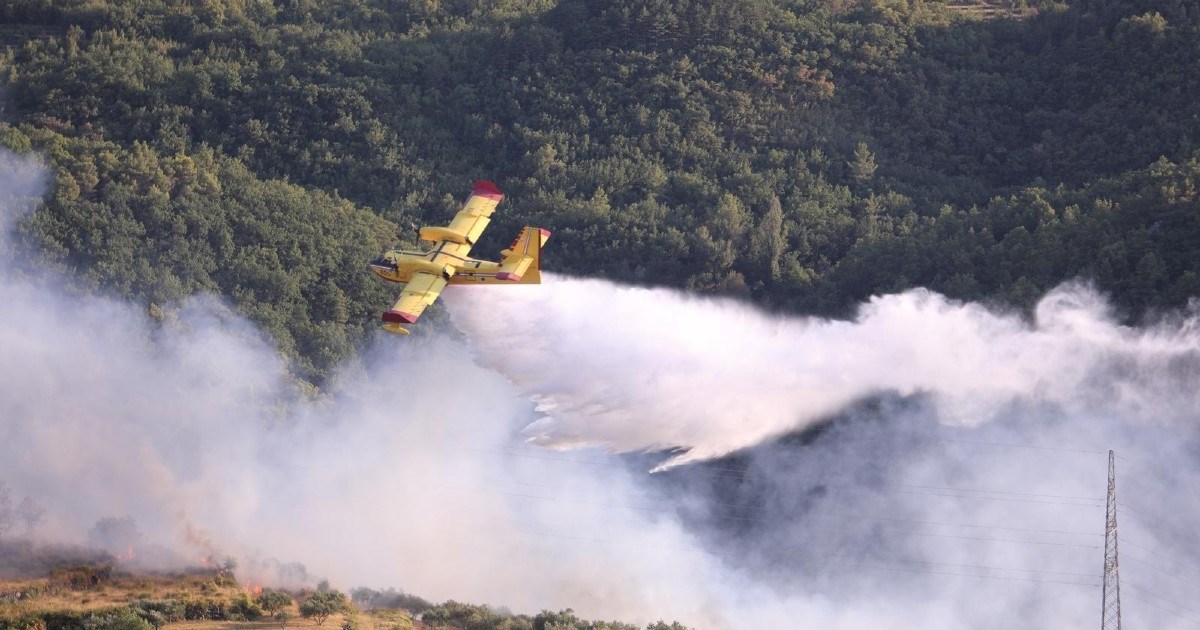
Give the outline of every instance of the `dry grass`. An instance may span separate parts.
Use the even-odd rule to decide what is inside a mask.
[[[118,575],[95,587],[74,589],[50,579],[0,581],[0,594],[35,593],[12,603],[0,603],[0,622],[31,614],[46,612],[83,612],[124,606],[140,600],[212,598],[217,600],[230,601],[242,592],[241,588],[218,585],[215,573],[175,576],[151,575]]]
[[[375,610],[359,617],[360,623],[360,630],[418,630],[422,627],[419,622],[415,622],[407,611],[386,609],[384,610]]]
[[[224,621],[206,621],[191,621],[171,623],[164,626],[164,630],[248,630],[252,629],[273,630],[280,630],[280,623],[272,621],[248,621],[244,622]],[[317,627],[315,623],[301,619],[287,622],[286,628],[303,628]],[[335,619],[331,617],[322,627],[332,630],[338,630],[341,626],[340,620],[336,625],[332,624]]]
[[[12,603],[0,598],[0,628],[6,621],[47,612],[82,612],[126,606],[139,600],[188,600],[211,599],[228,603],[247,593],[243,587],[229,585],[228,580],[222,580],[214,573],[174,576],[152,575],[119,575],[94,588],[73,590],[48,579],[24,580],[0,580],[0,597],[21,592],[39,592],[31,597]],[[423,627],[406,612],[398,610],[376,610],[353,614],[357,630],[419,630]],[[167,630],[281,630],[279,622],[269,619],[254,621],[201,620],[170,623],[163,627]],[[286,609],[292,616],[286,625],[286,630],[303,629],[341,630],[347,619],[346,615],[333,615],[319,626],[312,620],[300,617],[297,603]]]
[[[355,615],[358,630],[420,630],[419,622],[415,622],[407,612],[395,610],[379,610]],[[163,630],[282,630],[278,622],[261,620],[250,622],[215,621],[190,621],[167,624]],[[318,627],[327,630],[341,630],[346,620],[346,615],[333,615],[319,626],[313,620],[299,618],[293,605],[292,613],[295,617],[287,622],[285,630],[298,629],[310,630]]]
[[[187,621],[171,623],[164,626],[164,630],[282,630],[279,622],[267,619],[255,621],[219,621],[215,620]],[[336,615],[329,617],[322,625],[318,626],[315,621],[299,617],[297,608],[294,604],[288,611],[294,616],[288,621],[284,630],[321,628],[325,630],[340,630],[345,620],[344,616]],[[360,614],[360,630],[376,630],[362,624]]]
[[[273,621],[262,620],[249,622],[217,621],[190,621],[167,624],[163,630],[281,630],[280,623]],[[385,611],[403,617],[403,621],[382,620],[371,614],[360,613],[356,616],[358,630],[414,630],[411,618],[407,614],[400,611]],[[340,630],[345,623],[346,615],[335,615],[330,617],[319,627],[314,620],[299,618],[295,605],[290,612],[295,616],[286,625],[285,630],[299,629],[310,630],[316,628],[327,630]]]

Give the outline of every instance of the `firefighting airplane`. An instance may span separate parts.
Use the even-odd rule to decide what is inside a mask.
[[[422,227],[419,231],[420,239],[434,244],[429,251],[390,250],[370,262],[371,270],[386,281],[406,283],[396,303],[382,315],[383,329],[400,334],[410,334],[401,324],[414,324],[425,309],[436,300],[447,284],[481,284],[494,283],[539,284],[541,249],[551,233],[547,230],[534,227],[524,227],[510,247],[500,252],[503,260],[499,263],[468,258],[469,252],[490,221],[491,215],[504,196],[493,182],[480,180],[474,183],[472,194],[447,227]]]

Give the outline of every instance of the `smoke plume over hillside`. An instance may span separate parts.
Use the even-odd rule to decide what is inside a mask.
[[[1051,627],[1067,627],[1096,616],[1102,561],[1107,448],[1119,453],[1126,614],[1162,627],[1183,627],[1200,619],[1188,604],[1200,579],[1200,538],[1189,531],[1200,521],[1200,507],[1187,490],[1200,481],[1200,317],[1194,307],[1141,329],[1119,325],[1101,294],[1083,284],[1064,285],[1040,300],[1032,320],[918,290],[871,299],[850,322],[768,315],[733,301],[695,297],[672,291],[550,276],[547,285],[511,291],[485,288],[448,295],[457,322],[469,334],[480,363],[502,372],[536,403],[541,416],[523,432],[531,442],[559,449],[593,445],[620,452],[672,449],[648,484],[724,561],[778,590],[757,609],[766,625],[790,615],[812,615],[829,627],[1011,627],[1014,615]],[[823,618],[799,592],[830,598],[837,612]],[[710,465],[676,466],[736,453]]]
[[[767,316],[736,301],[699,298],[672,291],[625,287],[598,280],[569,280],[551,277],[550,286],[511,291],[483,288],[449,295],[484,364],[494,366],[533,397],[547,417],[526,429],[534,442],[553,446],[598,445],[614,450],[687,448],[666,466],[724,455],[832,417],[852,403],[883,392],[930,395],[944,423],[971,425],[989,421],[1015,400],[1055,405],[1068,415],[1103,413],[1144,421],[1168,422],[1181,419],[1200,407],[1200,390],[1194,387],[1200,342],[1197,317],[1145,330],[1116,326],[1102,297],[1082,286],[1065,286],[1044,297],[1031,324],[1015,314],[1000,314],[922,290],[873,298],[852,322]]]
[[[7,263],[0,282],[0,480],[46,507],[42,540],[82,543],[99,518],[132,516],[145,543],[136,552],[166,566],[235,556],[245,580],[299,580],[293,561],[340,586],[396,586],[427,597],[487,602],[523,610],[572,607],[588,616],[646,621],[665,616],[701,627],[950,628],[1067,627],[1098,617],[1106,449],[1117,448],[1128,500],[1128,591],[1127,614],[1146,627],[1187,627],[1189,595],[1200,580],[1194,530],[1200,516],[1189,492],[1200,478],[1196,439],[1200,336],[1195,313],[1144,330],[1117,326],[1096,293],[1075,285],[1045,297],[1033,322],[920,291],[877,298],[846,322],[769,316],[738,302],[552,276],[541,287],[453,288],[444,297],[465,338],[382,338],[357,364],[344,366],[326,395],[313,399],[294,388],[268,338],[213,297],[180,303],[161,324],[123,300],[75,295],[62,278],[13,271]],[[0,184],[26,198],[41,184],[36,165],[4,155]],[[26,206],[9,197],[0,220],[7,228]]]

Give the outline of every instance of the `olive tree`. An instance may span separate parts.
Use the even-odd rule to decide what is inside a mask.
[[[303,617],[314,619],[318,625],[322,625],[327,618],[334,614],[344,612],[350,608],[346,595],[338,591],[319,592],[308,598],[300,607],[300,612]]]

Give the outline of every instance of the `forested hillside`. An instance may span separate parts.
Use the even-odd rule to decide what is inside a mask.
[[[547,265],[563,272],[745,296],[774,309],[840,315],[870,293],[924,285],[956,297],[1028,305],[1047,288],[1075,275],[1096,280],[1130,317],[1200,295],[1200,207],[1196,199],[1200,167],[1200,6],[1181,0],[1088,0],[1034,3],[1028,18],[977,20],[940,2],[916,0],[429,0],[198,0],[10,0],[0,10],[3,144],[19,151],[41,151],[57,170],[48,201],[25,226],[46,256],[100,287],[162,306],[195,291],[218,290],[277,337],[303,377],[318,382],[368,334],[393,291],[364,270],[364,261],[396,237],[411,241],[416,225],[445,221],[476,178],[493,178],[509,196],[477,253],[497,252],[523,223],[554,230]]]

